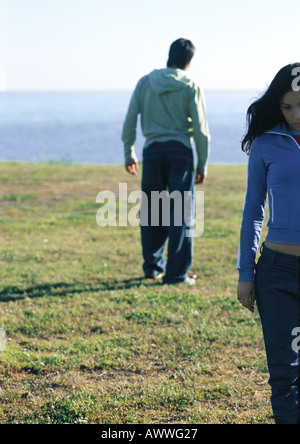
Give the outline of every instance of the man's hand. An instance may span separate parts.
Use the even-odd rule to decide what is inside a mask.
[[[246,281],[244,282],[239,282],[237,290],[237,297],[239,302],[246,308],[253,313],[254,311],[254,305],[256,297],[255,290],[255,282],[253,281]]]
[[[205,174],[201,174],[197,173],[195,180],[195,184],[202,184],[204,185],[206,180],[206,176]]]
[[[138,173],[138,163],[136,162],[132,162],[125,165],[125,167],[127,172],[132,175],[137,175]]]

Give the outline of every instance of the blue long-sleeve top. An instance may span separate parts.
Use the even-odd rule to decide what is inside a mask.
[[[239,270],[239,281],[255,281],[256,256],[259,247],[263,223],[265,218],[266,204],[268,195],[270,216],[268,224],[269,229],[266,241],[283,244],[300,245],[300,147],[294,135],[287,128],[285,124],[279,124],[278,126],[258,137],[254,140],[251,148],[248,166],[248,176],[238,257],[237,269]]]

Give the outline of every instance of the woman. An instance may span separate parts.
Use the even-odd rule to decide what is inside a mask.
[[[299,365],[300,323],[300,138],[300,92],[297,83],[300,70],[300,62],[281,69],[263,96],[249,107],[247,115],[248,130],[242,142],[242,149],[249,154],[248,181],[244,209],[238,263],[237,267],[239,271],[238,299],[242,305],[253,312],[256,299],[262,324],[266,348],[272,393],[272,406],[276,424],[300,424],[300,369]],[[269,230],[266,240],[261,249],[261,256],[256,267],[255,261],[259,246],[266,205],[267,195],[269,200],[270,219],[268,224]]]

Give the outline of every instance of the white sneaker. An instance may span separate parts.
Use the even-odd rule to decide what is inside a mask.
[[[169,282],[164,282],[165,285],[170,285],[185,284],[191,286],[195,285],[196,281],[194,278],[186,277],[184,281],[179,282],[167,283]]]
[[[183,282],[183,283],[188,285],[191,286],[195,285],[196,281],[194,278],[186,277],[184,281]]]

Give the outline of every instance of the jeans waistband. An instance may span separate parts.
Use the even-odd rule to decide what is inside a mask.
[[[278,252],[275,251],[270,249],[263,244],[261,248],[262,257],[266,259],[270,262],[274,264],[281,265],[289,268],[298,269],[300,268],[300,256],[296,256]]]
[[[181,142],[177,140],[168,140],[170,141],[159,142],[157,141],[152,143],[143,149],[146,150],[152,150],[156,148],[157,149],[163,149],[172,150],[176,149],[185,150],[189,153],[193,152],[191,148],[188,147]]]

